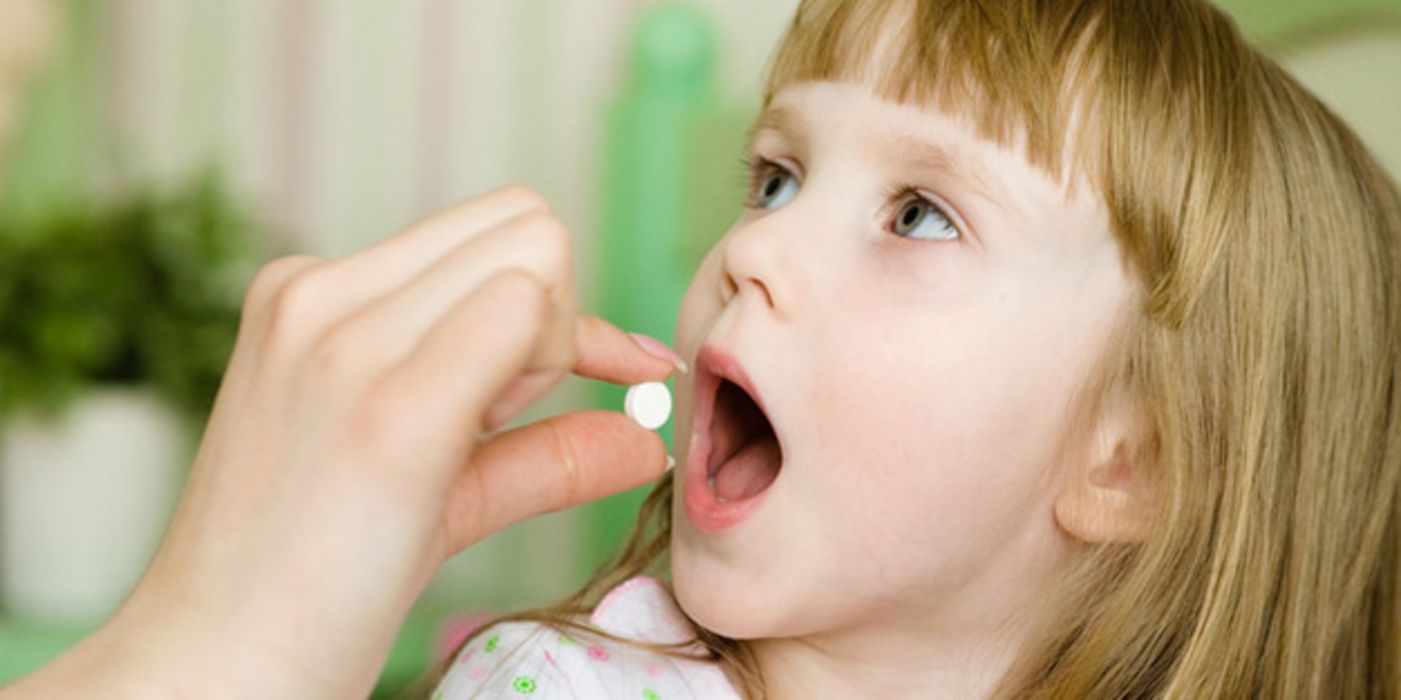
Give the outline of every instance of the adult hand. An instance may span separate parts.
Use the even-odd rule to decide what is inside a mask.
[[[408,609],[444,559],[513,521],[639,485],[662,474],[667,458],[662,440],[617,412],[575,412],[493,435],[570,372],[622,384],[665,378],[674,367],[617,328],[576,311],[570,237],[537,193],[509,187],[477,198],[347,258],[331,260],[299,255],[275,260],[260,271],[247,293],[239,335],[186,488],[165,539],[140,585],[112,621],[64,658],[12,689],[15,693],[216,697],[363,697],[370,691]]]

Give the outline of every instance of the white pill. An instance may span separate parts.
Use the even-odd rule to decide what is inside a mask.
[[[666,385],[660,382],[649,382],[631,386],[626,394],[624,412],[646,429],[655,430],[668,421],[672,406],[670,393]]]

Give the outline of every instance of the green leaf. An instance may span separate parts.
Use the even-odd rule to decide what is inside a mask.
[[[235,202],[215,170],[208,170],[171,189],[140,188],[117,200],[71,202],[42,217],[0,215],[0,421],[24,412],[54,416],[64,411],[83,390],[97,383],[138,382],[150,384],[194,421],[206,421],[236,337],[244,290],[261,263],[277,251],[266,251],[256,219]]]

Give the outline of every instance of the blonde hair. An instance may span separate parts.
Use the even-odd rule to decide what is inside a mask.
[[[1026,646],[994,695],[1021,698],[1220,698],[1224,697],[1401,698],[1401,541],[1397,517],[1401,474],[1401,194],[1346,125],[1274,63],[1247,45],[1229,17],[1202,0],[804,0],[774,57],[765,90],[765,106],[786,86],[814,79],[866,83],[881,97],[971,117],[982,137],[1023,149],[1029,161],[1058,178],[1081,173],[1106,201],[1114,234],[1141,287],[1141,304],[1125,319],[1081,397],[1080,421],[1111,386],[1128,390],[1152,429],[1141,456],[1161,485],[1155,530],[1142,544],[1084,545],[1059,592],[1059,615]],[[577,595],[553,608],[511,617],[569,626],[603,590],[633,575],[663,567],[669,541],[671,479],[668,474],[648,499],[627,549]],[[765,697],[763,678],[746,644],[698,628],[699,638],[753,699]]]

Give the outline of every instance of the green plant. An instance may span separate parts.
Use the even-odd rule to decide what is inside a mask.
[[[110,203],[69,206],[29,223],[0,218],[0,423],[24,411],[51,418],[63,413],[84,388],[97,383],[150,384],[197,426],[206,422],[236,335],[243,291],[262,257],[250,218],[232,201],[219,177],[210,171],[171,191],[142,191]]]

